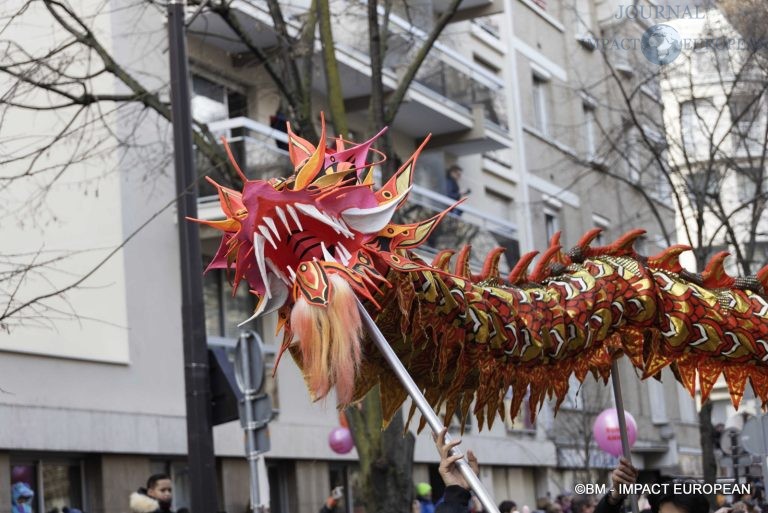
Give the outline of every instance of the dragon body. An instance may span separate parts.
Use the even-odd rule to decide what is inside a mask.
[[[504,248],[491,251],[478,275],[469,268],[470,248],[441,252],[428,264],[413,251],[428,238],[447,211],[422,222],[407,225],[392,223],[392,216],[407,198],[421,146],[384,186],[375,190],[370,156],[375,138],[357,146],[336,138],[334,147],[312,145],[289,130],[290,155],[297,171],[289,179],[248,180],[234,164],[244,181],[242,192],[218,186],[224,221],[200,221],[223,232],[222,243],[209,268],[230,268],[235,289],[245,282],[258,301],[253,317],[277,310],[284,335],[282,351],[289,350],[303,370],[312,396],[322,398],[335,386],[340,405],[354,402],[379,383],[385,419],[390,417],[404,402],[406,393],[363,332],[354,297],[358,296],[431,404],[446,407],[446,415],[473,410],[481,425],[499,416],[516,415],[527,394],[532,414],[547,396],[563,401],[572,374],[582,382],[589,373],[607,380],[613,359],[625,354],[644,377],[656,376],[666,366],[693,395],[697,380],[704,400],[723,372],[735,405],[741,400],[748,379],[764,404],[768,398],[768,267],[748,278],[732,278],[723,271],[724,254],[717,254],[701,274],[687,273],[679,263],[679,255],[690,248],[678,244],[649,259],[636,254],[631,244],[643,231],[630,232],[609,246],[590,246],[600,231],[589,231],[571,251],[563,252],[557,235],[529,273],[536,253],[525,254],[507,276],[501,277],[498,264]],[[511,409],[505,412],[503,398],[511,386],[513,393]]]

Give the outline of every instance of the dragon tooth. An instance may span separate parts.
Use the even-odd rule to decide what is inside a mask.
[[[336,247],[347,260],[351,259],[351,254],[343,244],[339,243],[337,243]]]
[[[347,237],[351,239],[354,239],[354,234],[349,228],[344,221],[340,218],[339,217],[339,222],[342,227],[344,228],[345,232],[344,232]]]
[[[281,242],[281,238],[279,232],[273,219],[269,217],[264,217],[263,220],[274,234],[276,239]]]
[[[284,225],[289,233],[291,232],[291,229],[288,223],[285,212],[280,206],[276,206],[276,212],[280,220]]]
[[[343,252],[336,250],[337,255],[336,255],[343,265],[346,266],[349,264],[349,260],[343,253]]]
[[[330,253],[326,247],[324,242],[321,242],[321,250],[323,254],[325,261],[330,262],[337,262],[334,258]]]
[[[333,221],[330,217],[323,213],[313,205],[297,203],[296,208],[309,217],[315,219],[332,228],[336,233],[340,233],[340,228]]]
[[[275,275],[287,285],[290,286],[290,282],[289,281],[283,272],[281,272],[277,265],[268,258],[266,258],[266,264]]]
[[[277,247],[269,231],[265,226],[261,225],[259,226],[258,227],[259,231],[263,234],[264,238],[270,243],[275,250],[277,250]]]
[[[291,278],[291,280],[295,281],[296,279],[296,274],[295,272],[290,265],[287,265],[286,267]]]
[[[285,207],[287,208],[289,213],[296,224],[298,228],[299,231],[303,231],[303,228],[301,224],[297,213],[294,207],[290,204],[289,204]]]
[[[254,241],[255,255],[257,262],[259,271],[261,275],[262,281],[265,287],[265,295],[268,300],[271,296],[269,285],[269,279],[265,264],[264,248],[266,239],[262,236],[254,232]]]

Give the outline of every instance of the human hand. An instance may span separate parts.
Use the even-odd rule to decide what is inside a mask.
[[[446,443],[445,438],[448,428],[446,427],[441,430],[436,440],[441,459],[439,468],[439,472],[446,486],[457,485],[469,490],[469,485],[459,469],[457,462],[463,458],[463,454],[455,449],[453,456],[450,451],[460,444],[461,440],[459,439]],[[476,457],[472,450],[467,450],[467,459],[469,464],[475,474],[479,474],[479,465]]]
[[[622,457],[619,461],[619,465],[614,470],[611,475],[613,486],[610,495],[610,499],[613,504],[617,504],[623,500],[626,494],[621,493],[620,485],[631,485],[636,482],[638,474],[637,470],[628,459]]]

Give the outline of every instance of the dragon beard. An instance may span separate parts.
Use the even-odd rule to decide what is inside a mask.
[[[325,397],[333,385],[336,389],[339,404],[348,404],[352,400],[357,372],[361,362],[361,340],[362,326],[354,291],[345,279],[337,275],[330,275],[329,280],[332,291],[328,304],[322,307],[311,305],[302,296],[298,299],[291,314],[291,326],[294,336],[298,339],[301,352],[301,364],[309,389],[315,398]]]

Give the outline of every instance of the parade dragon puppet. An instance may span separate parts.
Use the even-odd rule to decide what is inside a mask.
[[[395,224],[392,220],[411,190],[416,160],[426,140],[381,188],[375,188],[373,174],[374,139],[355,145],[338,138],[327,148],[324,125],[318,147],[288,130],[289,152],[295,171],[291,177],[249,181],[230,154],[230,160],[244,182],[242,192],[216,185],[225,219],[199,222],[223,232],[222,242],[208,269],[229,269],[233,288],[246,286],[257,300],[253,318],[277,310],[283,335],[281,355],[288,349],[302,370],[312,397],[324,398],[334,386],[339,406],[357,401],[379,383],[385,419],[390,418],[406,399],[406,392],[362,329],[355,298],[359,298],[430,403],[450,417],[456,412],[466,415],[471,406],[480,423],[517,414],[527,394],[532,416],[546,398],[563,401],[572,374],[582,382],[589,373],[607,381],[613,360],[625,354],[643,378],[658,377],[665,366],[693,395],[697,381],[705,401],[718,377],[724,373],[734,405],[740,402],[748,379],[764,404],[768,398],[768,265],[754,276],[733,279],[723,270],[724,253],[715,255],[700,275],[687,272],[678,261],[681,253],[691,248],[677,244],[650,258],[636,254],[632,244],[643,232],[633,230],[608,246],[591,246],[600,230],[588,231],[571,251],[562,251],[557,234],[529,272],[537,252],[524,254],[506,277],[498,273],[503,247],[491,251],[478,273],[470,267],[470,248],[440,251],[430,264],[415,253],[449,212],[412,224]],[[504,405],[504,396],[511,387],[513,394],[508,412]]]

